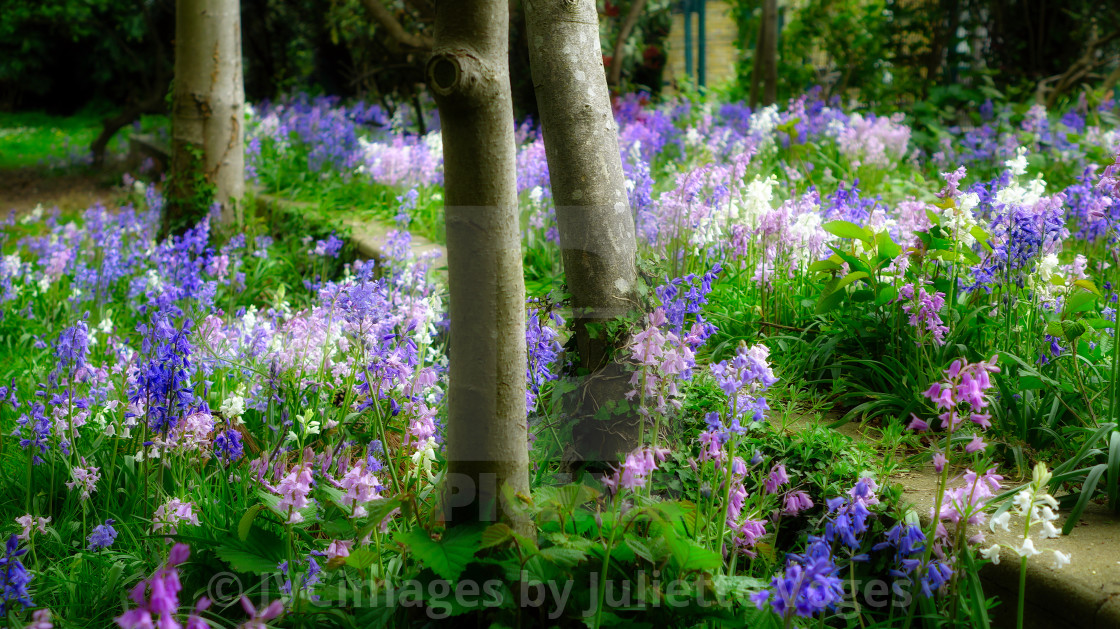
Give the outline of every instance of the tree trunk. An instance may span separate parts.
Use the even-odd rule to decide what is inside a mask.
[[[178,232],[188,228],[204,216],[213,201],[221,204],[221,221],[226,224],[241,223],[240,201],[244,193],[243,113],[244,104],[239,0],[178,0],[176,7],[175,74],[172,131],[172,173],[169,181],[163,233]]]
[[[161,113],[164,111],[164,93],[153,93],[141,101],[131,103],[116,115],[104,118],[102,122],[102,130],[90,145],[90,149],[94,165],[100,167],[104,165],[105,152],[109,143],[119,130],[139,119],[141,115]]]
[[[777,0],[763,0],[763,11],[761,27],[762,35],[760,42],[764,44],[760,58],[762,79],[764,83],[763,96],[763,105],[768,106],[774,104],[777,100],[777,86],[778,74],[777,70],[778,32],[778,19]]]
[[[754,110],[760,103],[764,106],[773,104],[777,98],[777,7],[776,0],[762,0],[762,12],[759,25],[759,35],[757,40],[753,67],[751,76],[750,107]]]
[[[646,3],[646,0],[633,0],[630,9],[625,19],[621,25],[613,51],[608,77],[608,86],[613,90],[617,91],[619,87],[625,47],[626,42],[635,26]]]
[[[450,365],[448,398],[447,483],[445,490],[445,515],[451,524],[501,519],[517,520],[511,511],[497,511],[502,488],[527,494],[529,489],[525,394],[525,301],[515,169],[516,155],[508,66],[508,0],[443,0],[437,3],[433,55],[427,66],[428,80],[438,105],[443,138],[450,325]]]
[[[592,402],[578,410],[575,418],[585,427],[597,421],[586,417],[607,402],[623,399],[627,374],[612,354],[626,339],[609,339],[604,324],[635,310],[636,246],[634,221],[630,211],[617,140],[617,133],[602,63],[595,0],[533,0],[525,4],[530,57],[557,217],[564,270],[573,308],[573,324],[581,366],[590,376],[581,384],[580,398]],[[619,447],[626,449],[636,446],[628,431],[607,426],[619,439],[586,452],[576,452],[582,458],[597,458],[598,452],[613,459]]]

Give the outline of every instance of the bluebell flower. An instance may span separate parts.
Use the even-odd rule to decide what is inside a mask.
[[[7,612],[14,610],[14,603],[18,603],[24,608],[34,605],[27,588],[32,577],[18,558],[27,552],[26,549],[18,549],[18,537],[13,533],[6,542],[4,555],[0,560],[0,618],[6,617]]]
[[[109,547],[115,540],[118,534],[112,525],[114,524],[114,519],[107,519],[104,524],[96,526],[88,537],[88,550],[94,551]]]
[[[244,448],[239,431],[231,428],[221,432],[214,438],[214,451],[219,460],[229,463],[237,462],[244,455]]]
[[[838,577],[839,570],[831,554],[830,544],[822,539],[811,537],[805,554],[789,554],[784,572],[773,577],[769,587],[752,595],[751,599],[760,610],[764,610],[768,604],[773,612],[787,621],[793,617],[809,618],[836,607],[843,599],[843,581]]]

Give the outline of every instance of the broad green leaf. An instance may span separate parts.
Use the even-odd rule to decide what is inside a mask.
[[[862,303],[871,301],[874,297],[874,292],[869,289],[862,289],[854,292],[851,296],[852,302]]]
[[[1087,279],[1080,279],[1073,281],[1074,285],[1082,288],[1094,294],[1099,297],[1103,297],[1100,291],[1092,281]]]
[[[627,538],[626,543],[636,555],[651,563],[656,563],[652,550],[646,544],[639,540],[634,538]]]
[[[425,530],[417,528],[396,533],[393,539],[408,547],[412,554],[440,577],[449,581],[455,581],[472,560],[482,538],[483,531],[477,527],[457,526],[447,530],[439,541],[433,540]]]
[[[384,520],[396,509],[402,506],[403,501],[407,498],[408,494],[396,497],[384,499],[379,499],[367,504],[366,507],[368,513],[367,518],[368,523],[361,529],[356,537],[361,539],[371,534],[375,528],[379,527]]]
[[[895,300],[898,295],[898,289],[893,285],[886,285],[881,288],[875,301],[876,305],[881,307]]]
[[[277,535],[268,530],[254,525],[244,541],[231,539],[215,548],[215,554],[237,571],[258,574],[274,572],[279,564],[286,559],[286,545]]]
[[[840,278],[833,290],[838,291],[843,288],[856,281],[869,277],[869,273],[862,271],[853,271],[841,278]]]
[[[757,578],[745,576],[727,576],[718,574],[708,577],[713,591],[721,601],[732,600],[743,602],[748,601],[750,595],[768,586],[768,582]]]
[[[901,249],[899,245],[895,243],[888,232],[884,231],[876,235],[876,239],[878,242],[878,255],[886,259],[892,260],[898,257],[901,253]]]
[[[1089,292],[1076,292],[1068,297],[1066,301],[1066,313],[1073,313],[1086,311],[1092,309],[1097,299],[1095,295]]]
[[[358,570],[362,571],[377,563],[377,554],[372,550],[363,548],[359,548],[351,551],[345,559],[345,564]]]
[[[834,250],[836,256],[847,262],[850,268],[854,271],[860,271],[870,273],[869,261],[842,251]]]
[[[1061,326],[1064,338],[1072,343],[1085,334],[1087,327],[1079,321],[1065,320],[1061,322]]]
[[[1107,329],[1112,328],[1116,325],[1111,321],[1101,318],[1091,318],[1089,319],[1082,319],[1083,323],[1095,329]]]
[[[842,220],[834,220],[822,225],[822,228],[827,232],[842,238],[860,240],[870,244],[873,240],[873,236],[870,231],[851,222]]]
[[[983,228],[977,225],[970,230],[970,234],[987,249],[991,251],[991,247],[987,244],[991,237]]]
[[[827,259],[814,262],[808,266],[808,272],[825,272],[837,270],[842,268],[842,264],[839,263],[830,259]]]
[[[512,530],[506,523],[496,523],[486,528],[481,537],[480,548],[488,548],[502,544],[513,539]]]
[[[679,574],[695,571],[714,571],[722,565],[722,559],[719,554],[705,547],[699,545],[692,540],[675,535],[670,535],[666,539],[672,554],[671,562]]]
[[[831,311],[843,301],[845,294],[843,291],[834,291],[828,292],[824,292],[819,299],[814,312],[818,315],[822,315]]]
[[[572,568],[587,558],[587,554],[582,551],[570,548],[554,547],[540,549],[539,556],[545,560],[564,568]]]

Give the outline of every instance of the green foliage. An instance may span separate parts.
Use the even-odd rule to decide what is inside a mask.
[[[215,201],[216,187],[206,174],[204,154],[201,147],[184,143],[174,157],[166,188],[166,208],[163,218],[162,235],[180,234],[208,216]]]

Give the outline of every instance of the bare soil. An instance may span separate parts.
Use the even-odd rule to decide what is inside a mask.
[[[98,202],[110,206],[122,197],[121,174],[113,171],[55,173],[38,169],[18,169],[14,170],[0,170],[0,217],[13,209],[19,214],[30,212],[40,203],[46,211],[57,207],[64,212],[82,210]]]

